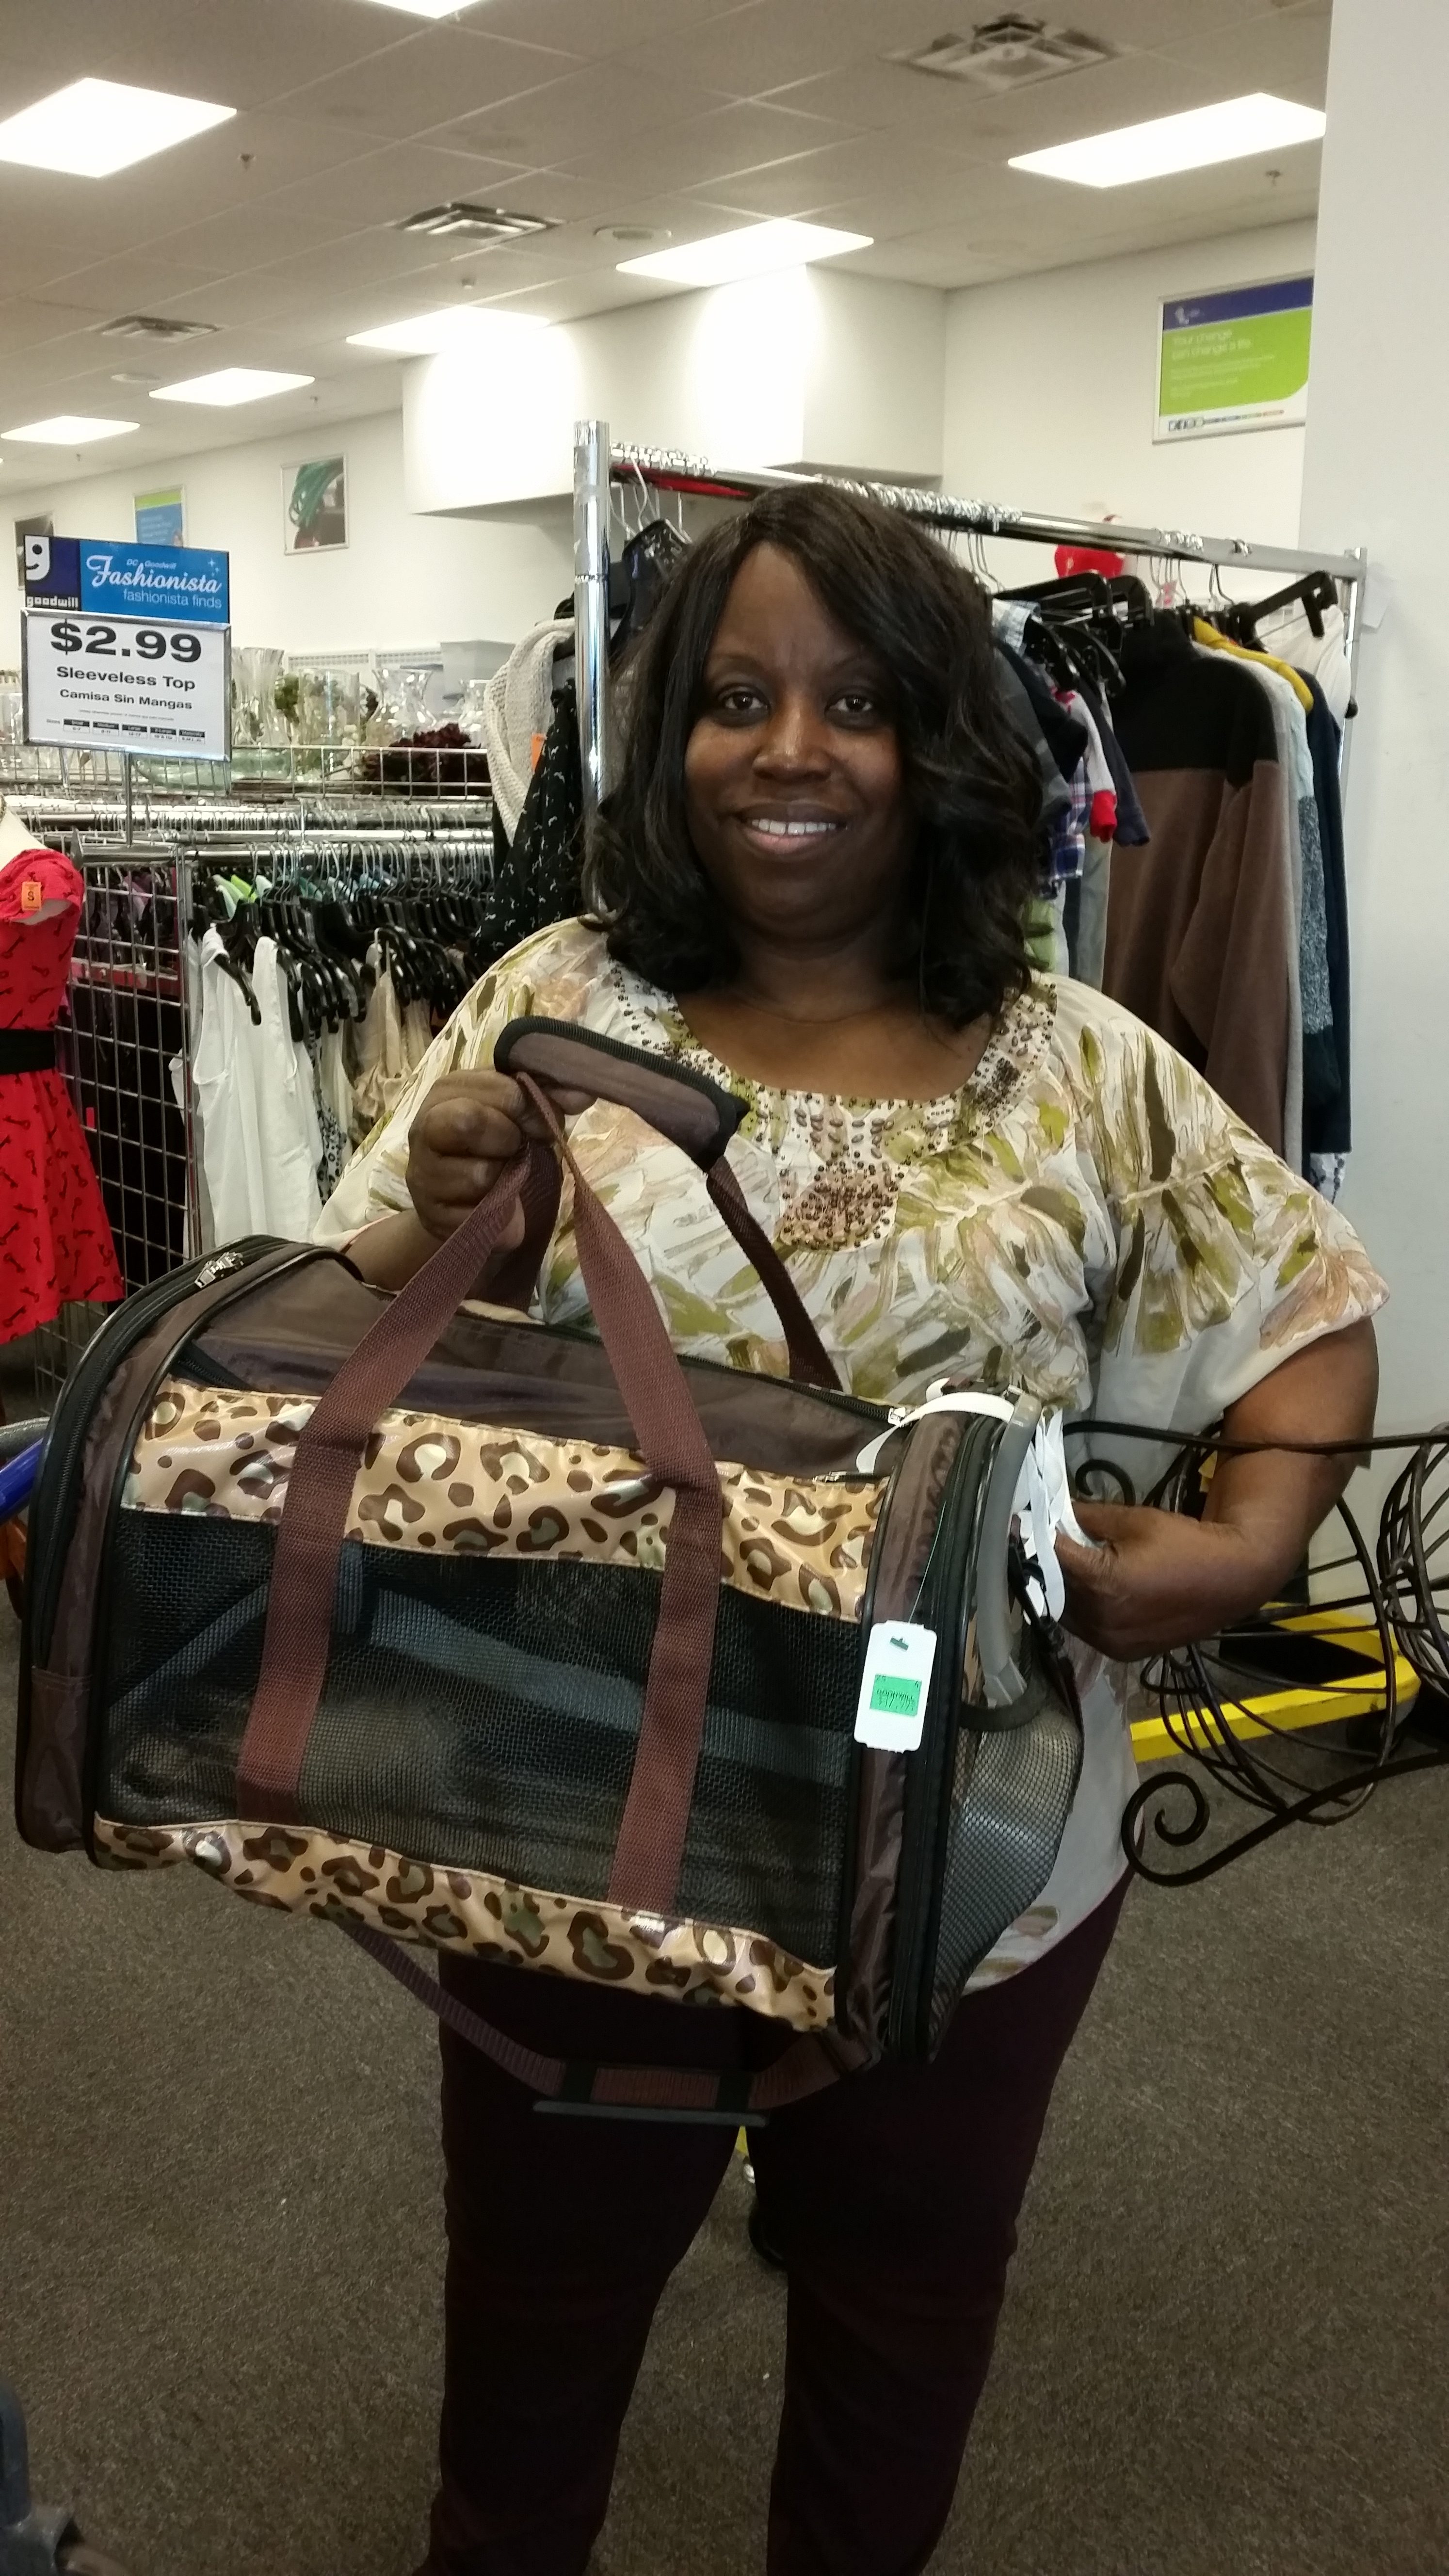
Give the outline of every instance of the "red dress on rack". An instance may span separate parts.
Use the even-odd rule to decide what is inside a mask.
[[[100,1186],[68,1088],[58,1070],[0,1071],[0,1343],[50,1321],[69,1300],[111,1302],[124,1293]],[[82,878],[70,863],[49,849],[27,848],[0,864],[0,1069],[5,1031],[52,1029],[64,1000],[83,892]]]

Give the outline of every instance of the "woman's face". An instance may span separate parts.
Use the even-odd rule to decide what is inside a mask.
[[[732,583],[705,664],[700,707],[685,754],[686,809],[694,850],[725,906],[741,927],[782,944],[830,942],[890,921],[906,894],[912,827],[887,673],[867,647],[832,618],[791,554],[762,543],[744,561]]]

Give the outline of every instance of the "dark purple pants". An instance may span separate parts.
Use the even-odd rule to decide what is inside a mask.
[[[1121,1907],[1121,1888],[1038,1964],[964,2001],[933,2064],[883,2067],[820,2093],[751,2134],[762,2222],[788,2266],[788,2326],[783,2408],[769,2514],[768,2576],[916,2576],[943,2530],[990,2357],[1018,2215],[1058,2071],[1101,1967]],[[448,2239],[446,2384],[441,2432],[441,2484],[423,2576],[581,2576],[605,2514],[620,2432],[660,2292],[706,2216],[733,2149],[732,2129],[535,2115],[532,2095],[445,2029],[442,2036]],[[708,2013],[501,1970],[450,1964],[448,1984],[532,2046],[573,2056],[700,2063],[707,2031],[717,2060],[776,2038],[744,2011]]]

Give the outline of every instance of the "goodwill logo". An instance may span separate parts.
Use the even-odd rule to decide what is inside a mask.
[[[226,553],[203,549],[141,545],[123,542],[51,538],[27,541],[26,582],[27,605],[35,607],[65,606],[122,617],[224,625],[229,622],[229,559]]]

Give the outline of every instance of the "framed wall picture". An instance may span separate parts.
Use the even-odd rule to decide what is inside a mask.
[[[346,548],[348,541],[345,456],[337,455],[282,467],[284,548],[289,555]]]

